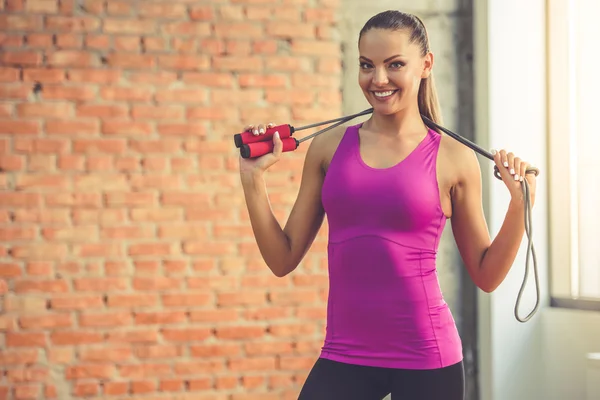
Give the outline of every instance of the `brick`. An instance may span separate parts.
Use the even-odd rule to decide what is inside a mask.
[[[101,20],[95,17],[81,16],[47,16],[45,20],[46,29],[50,31],[75,33],[78,32],[93,32],[98,31],[101,25]]]
[[[137,105],[132,107],[131,116],[135,119],[181,119],[184,115],[184,111],[183,107],[179,106],[157,106]]]
[[[263,337],[266,333],[266,328],[259,326],[234,326],[230,327],[218,327],[216,330],[215,336],[220,339],[226,340],[243,339],[257,339]]]
[[[0,277],[5,278],[11,278],[18,277],[23,275],[22,269],[19,263],[0,263]],[[4,239],[2,240],[6,240],[8,239]]]
[[[62,175],[40,174],[21,174],[16,176],[16,180],[15,187],[20,190],[43,189],[68,189],[70,182],[69,177]]]
[[[159,336],[158,332],[154,330],[144,329],[139,330],[123,331],[123,330],[116,332],[111,332],[107,333],[107,339],[106,339],[108,343],[154,343],[158,342]]]
[[[88,104],[82,104],[77,106],[76,111],[76,117],[102,118],[100,119],[111,118],[123,118],[129,115],[129,108],[125,105],[110,105]]]
[[[269,35],[277,38],[290,39],[295,39],[299,38],[304,39],[315,39],[315,28],[309,24],[301,23],[281,23],[279,24],[270,24],[266,27],[266,31]]]
[[[5,316],[0,316],[0,332],[7,331],[13,331],[15,330],[17,326],[16,321],[16,317],[8,315],[3,315]]]
[[[69,50],[59,50],[46,55],[48,65],[52,67],[90,67],[99,65],[99,61],[94,54],[85,51]]]
[[[154,4],[150,3],[151,4],[140,4],[137,10],[139,15],[144,18],[176,19],[180,18],[183,19],[187,16],[187,12],[185,4],[159,3]]]
[[[306,55],[318,55],[335,56],[339,56],[341,50],[339,44],[335,42],[331,42],[311,40],[293,40],[291,48],[293,54]]]
[[[65,377],[67,380],[92,379],[110,379],[114,374],[114,367],[109,364],[90,364],[88,365],[79,365],[70,367],[65,370]]]
[[[126,142],[121,139],[109,139],[87,140],[81,139],[83,140],[73,140],[73,148],[74,152],[79,153],[121,153],[125,151],[126,147]]]
[[[26,44],[31,48],[40,48],[49,49],[54,47],[54,36],[50,34],[44,33],[31,33],[26,35],[25,35],[23,39]]]
[[[15,68],[1,67],[0,70],[0,82],[13,82],[19,80],[19,69]]]
[[[0,120],[0,134],[11,135],[38,135],[41,131],[41,124],[37,121],[15,120]]]
[[[37,362],[39,357],[37,350],[27,349],[3,349],[0,353],[0,364],[7,366],[16,366],[28,364],[33,364]]]
[[[124,290],[128,288],[128,283],[126,279],[120,278],[79,278],[73,280],[73,285],[76,290],[82,292],[86,291],[97,292],[115,291],[115,292]]]
[[[114,47],[116,51],[133,52],[140,52],[141,46],[141,41],[138,37],[134,36],[124,36],[120,37],[114,37]]]
[[[131,347],[117,346],[107,346],[103,345],[96,347],[89,347],[79,350],[79,359],[83,362],[95,363],[110,362],[122,362],[130,360],[133,354]]]
[[[103,21],[103,31],[108,34],[136,34],[140,35],[142,34],[147,35],[155,33],[157,28],[157,21],[150,19],[119,19],[105,18]]]
[[[68,253],[68,249],[66,245],[62,244],[51,244],[39,243],[41,244],[21,245],[14,246],[11,250],[11,254],[14,258],[30,260],[59,260],[64,258]]]
[[[0,55],[0,61],[3,65],[8,66],[37,66],[41,65],[42,61],[42,53],[36,52],[19,51],[17,52],[5,52]]]
[[[113,308],[127,308],[146,307],[155,306],[158,302],[158,297],[152,294],[118,295],[109,295],[107,301],[107,306]]]
[[[212,304],[212,296],[207,293],[195,293],[191,294],[178,295],[176,294],[162,296],[162,302],[165,307],[196,307],[207,306]]]
[[[101,49],[105,50],[110,47],[111,37],[107,35],[97,34],[87,34],[84,39],[84,47],[92,49]]]
[[[77,34],[78,35],[66,34],[57,34],[56,37],[56,44],[57,48],[62,49],[77,49],[83,47],[83,39],[81,35]],[[94,61],[96,60],[94,57]]]
[[[6,32],[11,31],[39,31],[42,27],[43,21],[42,17],[38,15],[14,14],[2,14],[0,17],[0,31]]]
[[[5,342],[7,348],[20,347],[45,347],[47,343],[47,339],[45,333],[28,333],[6,332],[5,335]]]
[[[69,117],[73,116],[73,104],[66,102],[55,102],[53,103],[23,103],[17,105],[16,110],[19,117],[29,118],[27,117],[49,118],[58,116]]]
[[[162,334],[165,341],[170,342],[192,342],[203,341],[209,338],[212,334],[211,329],[207,328],[162,328]]]
[[[168,40],[167,38],[157,37],[145,37],[142,44],[144,51],[151,53],[154,52],[165,52],[169,51]]]
[[[160,325],[162,326],[172,324],[179,324],[185,322],[187,318],[185,312],[173,311],[174,312],[166,311],[161,312],[144,312],[136,313],[134,318],[136,324],[141,325]]]
[[[118,192],[114,192],[106,194],[106,202],[108,206],[113,207],[123,207],[121,206],[136,207],[143,208],[157,204],[156,196],[152,193],[140,193]],[[136,212],[133,209],[132,212]]]
[[[209,5],[198,5],[194,6],[190,6],[189,15],[192,20],[197,21],[211,21],[215,17],[214,8]]]
[[[111,84],[117,83],[122,77],[121,71],[115,70],[104,70],[82,69],[81,70],[75,69],[70,69],[68,72],[68,80],[73,82],[86,83]]]
[[[126,382],[105,382],[103,386],[104,386],[104,393],[109,396],[114,396],[127,395],[129,391],[129,384]]]
[[[241,88],[252,87],[263,87],[267,88],[278,87],[285,87],[287,84],[287,80],[285,76],[281,75],[267,75],[245,74],[241,74],[238,79]]]
[[[135,87],[103,87],[100,91],[100,95],[102,99],[110,101],[147,102],[152,98],[152,90],[147,88],[141,87],[133,88]]]
[[[125,136],[149,136],[153,133],[153,128],[151,124],[146,122],[134,122],[115,120],[106,120],[102,122],[102,127],[101,131],[103,135],[107,135],[114,136],[112,135]]]
[[[21,84],[0,84],[0,100],[11,100],[18,99],[23,100],[27,99],[31,90],[30,87],[25,86]]]
[[[211,87],[224,87],[229,88],[233,87],[234,81],[233,77],[229,74],[225,73],[197,72],[184,72],[182,76],[183,82],[187,84],[192,84]]]
[[[14,113],[14,106],[11,104],[6,103],[4,104],[0,104],[0,118],[12,118]],[[0,152],[6,152],[6,139],[2,139],[4,140],[0,140]]]
[[[146,69],[150,69],[155,67],[156,63],[156,57],[152,55],[141,54],[137,54],[115,53],[116,54],[111,54],[106,57],[106,64],[111,67],[118,68],[122,68],[127,70]]]
[[[41,385],[37,384],[32,384],[28,385],[21,385],[14,387],[14,398],[17,400],[33,400],[39,398],[41,391]]]
[[[242,72],[251,72],[262,71],[264,67],[264,59],[257,57],[244,57],[222,56],[218,56],[213,58],[213,66],[215,71]]]
[[[84,327],[108,327],[123,326],[131,324],[132,318],[131,314],[126,312],[119,312],[115,313],[93,313],[95,314],[87,313],[82,313],[79,318],[79,326]]]
[[[97,194],[77,193],[62,193],[58,194],[51,194],[47,195],[45,201],[47,206],[52,207],[63,207],[67,206],[76,207],[95,207],[99,206],[101,197]]]
[[[245,39],[252,38],[259,38],[263,37],[264,33],[262,28],[260,24],[240,22],[234,23],[216,23],[214,26],[215,33],[217,37],[224,38],[241,38]]]
[[[150,364],[146,364],[138,365],[124,365],[118,367],[119,374],[122,378],[127,379],[142,379],[152,377],[158,377],[171,376],[172,374],[171,366],[167,364]]]
[[[11,34],[4,32],[6,33],[0,33],[0,40],[3,45],[7,48],[18,48],[22,47],[23,43],[23,36],[16,33]]]
[[[73,390],[73,394],[78,397],[96,396],[101,392],[101,387],[99,383],[91,383],[85,382],[87,383],[75,383]]]
[[[175,22],[165,23],[161,24],[160,29],[160,33],[163,35],[181,36],[206,37],[211,35],[211,24],[204,22],[195,22],[197,21],[189,22]]]
[[[167,137],[182,136],[202,137],[206,136],[206,127],[204,122],[186,122],[184,123],[161,123],[157,124],[157,131],[159,135]],[[170,142],[173,147],[179,148],[180,146],[178,142]],[[222,114],[221,109],[217,113]]]
[[[50,334],[50,340],[53,345],[58,346],[65,346],[86,345],[102,343],[104,341],[103,334],[97,332],[78,330],[80,331],[60,331],[54,332]]]
[[[64,120],[46,120],[45,132],[49,135],[66,135],[89,136],[97,134],[99,131],[99,123],[96,121],[76,120],[72,119]]]
[[[22,170],[25,164],[24,160],[25,159],[21,156],[2,155],[4,156],[0,156],[0,171],[15,171]]]
[[[210,61],[208,57],[200,55],[201,56],[191,55],[162,55],[158,57],[158,66],[163,69],[182,70],[208,70],[210,67]]]
[[[49,315],[35,315],[21,316],[19,319],[19,325],[22,329],[29,330],[37,330],[61,328],[70,328],[74,324],[71,315],[67,314],[51,314]]]
[[[45,100],[57,100],[80,101],[85,101],[90,100],[96,97],[97,89],[92,86],[66,86],[46,85],[43,90],[42,95]]]
[[[154,382],[150,381],[135,381],[131,383],[130,387],[131,392],[135,394],[143,394],[152,392],[156,389],[156,385]]]

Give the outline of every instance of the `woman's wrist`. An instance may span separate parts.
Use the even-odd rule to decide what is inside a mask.
[[[249,171],[241,172],[240,174],[242,185],[242,186],[247,187],[253,187],[258,183],[262,182],[263,180],[263,172],[261,171],[256,171],[252,170],[254,171]]]

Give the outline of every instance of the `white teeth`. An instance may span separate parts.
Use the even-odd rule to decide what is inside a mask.
[[[388,91],[384,92],[374,92],[375,96],[378,97],[385,97],[390,95],[394,93],[394,91]]]

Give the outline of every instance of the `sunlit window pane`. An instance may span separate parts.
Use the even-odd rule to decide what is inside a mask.
[[[598,99],[600,92],[600,55],[598,44],[600,36],[600,24],[598,18],[600,14],[600,0],[575,0],[574,26],[575,30],[574,44],[576,57],[575,68],[575,96],[576,138],[578,203],[578,254],[581,297],[600,297],[600,131],[600,109]],[[560,162],[560,160],[552,160],[552,162]]]

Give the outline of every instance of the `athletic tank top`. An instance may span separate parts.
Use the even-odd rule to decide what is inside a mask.
[[[436,258],[440,239],[446,220],[441,207],[437,179],[436,162],[441,136],[432,130],[404,160],[389,168],[373,168],[364,163],[359,150],[359,125],[348,127],[331,161],[322,187],[322,201],[329,227],[328,264],[330,281],[327,310],[327,327],[321,357],[336,361],[369,366],[414,369],[434,369],[454,364],[462,360],[462,346],[455,322],[440,289],[436,267]]]

